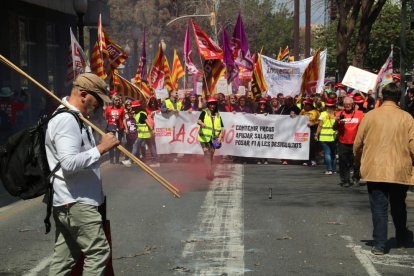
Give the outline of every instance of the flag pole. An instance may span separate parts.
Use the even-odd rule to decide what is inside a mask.
[[[117,149],[119,150],[129,157],[133,161],[146,172],[156,180],[171,193],[176,197],[180,199],[179,190],[171,184],[165,179],[154,171],[148,166],[136,157],[122,146],[118,144]],[[15,71],[28,79],[45,92],[50,96],[69,109],[71,109],[71,107],[46,88],[41,84],[13,63],[4,57],[5,56],[0,55],[0,61]],[[106,134],[102,130],[87,119],[81,114],[80,115],[81,120],[93,128],[97,132],[102,136]]]

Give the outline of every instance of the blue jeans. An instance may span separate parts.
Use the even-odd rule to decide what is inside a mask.
[[[390,203],[391,210],[391,214],[396,231],[396,236],[397,240],[401,239],[406,235],[407,231],[406,222],[407,224],[407,213],[405,200],[407,195],[408,185],[376,182],[368,182],[367,185],[371,209],[373,225],[373,239],[376,247],[386,249],[388,222],[388,206]]]
[[[155,145],[155,140],[151,138],[138,138],[134,144],[132,148],[132,154],[135,155],[137,154],[138,150],[140,150],[141,146],[145,143],[148,147],[150,151],[153,158],[153,162],[156,163],[158,163],[158,158]]]
[[[321,145],[324,152],[324,161],[328,172],[329,171],[336,171],[336,143],[334,142],[320,142]]]

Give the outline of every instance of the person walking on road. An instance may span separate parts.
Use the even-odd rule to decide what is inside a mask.
[[[213,181],[214,175],[212,166],[215,149],[221,147],[223,122],[217,108],[218,101],[214,97],[210,97],[207,102],[207,108],[202,111],[200,115],[198,120],[198,124],[200,127],[199,131],[198,140],[200,143],[204,154],[204,158],[207,172],[206,178]]]
[[[364,115],[362,111],[355,109],[353,98],[349,97],[345,97],[343,101],[344,110],[335,112],[335,120],[334,129],[338,131],[339,135],[338,151],[339,159],[339,167],[340,185],[344,187],[349,187],[353,185],[358,185],[360,180],[359,167],[354,165],[353,145],[359,125],[362,120]],[[353,167],[352,183],[351,180],[351,171]]]
[[[120,143],[112,132],[107,133],[102,137],[100,145],[96,145],[90,127],[83,125],[81,130],[76,119],[72,114],[65,112],[57,115],[49,121],[45,141],[47,159],[51,170],[60,164],[60,168],[52,178],[53,190],[53,215],[56,225],[55,247],[50,267],[49,275],[69,275],[82,251],[85,257],[83,269],[84,275],[104,275],[106,265],[110,255],[110,248],[103,230],[102,219],[97,207],[103,203],[103,194],[99,160],[103,154],[116,147]],[[97,76],[91,73],[85,73],[78,76],[73,85],[70,96],[63,99],[74,111],[80,113],[85,117],[91,115],[94,111],[103,107],[103,102],[110,102],[106,89],[106,83]],[[63,108],[62,104],[59,108]]]
[[[394,223],[396,239],[399,246],[405,246],[412,243],[413,233],[407,229],[407,213],[405,201],[409,185],[414,185],[412,174],[414,155],[414,120],[409,113],[405,112],[397,105],[401,94],[399,87],[395,83],[391,83],[382,88],[383,103],[380,107],[367,113],[359,127],[354,146],[355,161],[357,165],[361,164],[361,176],[367,183],[373,223],[373,234],[374,246],[371,251],[375,255],[383,255],[387,250],[388,204],[391,208],[391,215]]]

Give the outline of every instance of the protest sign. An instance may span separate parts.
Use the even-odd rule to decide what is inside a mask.
[[[247,157],[268,158],[299,160],[307,160],[309,157],[309,140],[310,138],[309,127],[307,127],[308,117],[304,116],[296,116],[294,119],[289,116],[277,115],[259,115],[236,113],[229,113],[223,112],[221,115],[224,126],[223,133],[223,145],[220,149],[216,151],[216,155],[226,155]],[[197,139],[199,128],[197,122],[200,112],[180,112],[177,114],[155,114],[155,137],[158,154],[180,153],[187,154],[203,154],[199,143]]]
[[[155,91],[157,99],[159,99],[163,100],[169,97],[168,90],[164,88],[162,89],[156,89]]]
[[[293,62],[284,62],[276,60],[266,56],[262,55],[262,72],[269,90],[267,94],[275,98],[278,93],[282,93],[286,96],[293,96],[298,95],[301,89],[302,76],[308,65],[312,61],[313,57]],[[317,83],[315,91],[319,93],[322,90],[324,83],[327,51],[325,50],[320,52],[320,64],[319,75],[320,77]]]
[[[342,81],[342,84],[365,93],[367,93],[369,89],[370,90],[374,90],[376,85],[377,75],[373,73],[369,72],[353,66],[349,66],[349,67]]]
[[[196,82],[196,94],[198,95],[202,95],[203,82]]]
[[[222,93],[226,96],[232,94],[232,92],[231,85],[228,85],[226,78],[222,77],[217,81],[216,88],[217,93]]]

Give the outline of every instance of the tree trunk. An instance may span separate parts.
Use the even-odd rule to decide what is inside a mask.
[[[358,34],[354,55],[352,63],[355,66],[359,68],[364,68],[364,58],[367,52],[369,44],[370,38],[370,34],[372,27],[376,20],[380,12],[386,1],[387,0],[378,0],[375,4],[373,0],[362,0],[361,12],[360,27]]]
[[[341,80],[344,76],[348,67],[348,53],[350,41],[355,28],[356,22],[361,6],[361,1],[355,0],[335,0],[337,7],[339,16],[338,19],[338,23],[336,39],[336,48],[337,52],[336,54],[337,66],[339,73],[339,79]]]

